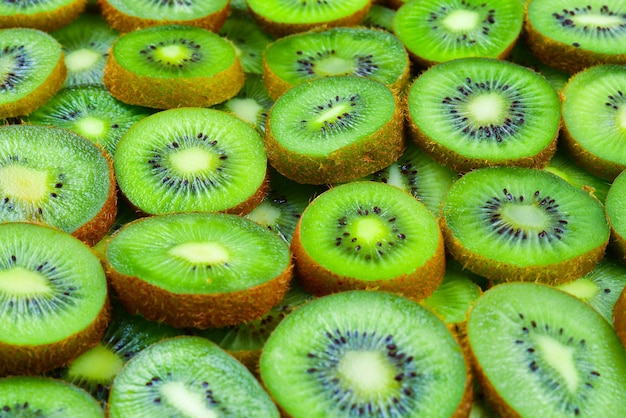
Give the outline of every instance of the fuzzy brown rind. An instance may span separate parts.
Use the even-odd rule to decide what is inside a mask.
[[[188,20],[176,20],[144,18],[126,14],[112,6],[107,0],[98,0],[98,4],[100,8],[102,16],[109,26],[117,30],[122,33],[132,32],[132,31],[149,27],[168,24],[177,24],[194,26],[207,29],[213,32],[218,32],[223,25],[229,14],[229,2],[221,9],[207,15]]]
[[[626,349],[626,288],[622,290],[622,291],[613,309],[613,322],[616,333],[621,342]]]
[[[46,79],[42,82],[40,86],[29,94],[22,98],[14,102],[0,104],[0,118],[7,118],[11,117],[24,116],[29,114],[40,107],[47,102],[63,87],[67,74],[67,69],[65,63],[65,55],[62,51],[59,60]]]
[[[11,15],[0,15],[0,28],[27,27],[42,30],[46,32],[51,32],[61,28],[69,24],[79,17],[85,10],[87,6],[87,0],[76,0],[68,4],[47,12],[33,13],[18,13]]]
[[[603,257],[609,241],[608,237],[602,244],[582,254],[553,264],[533,265],[523,266],[491,259],[483,255],[468,250],[459,239],[455,237],[453,232],[448,226],[444,216],[440,216],[439,220],[447,251],[465,268],[486,278],[500,283],[518,281],[543,283],[553,285],[564,283],[581,277],[590,272]]]
[[[334,293],[351,290],[379,290],[399,294],[415,301],[419,301],[431,295],[442,282],[445,272],[445,260],[444,241],[440,231],[437,246],[432,256],[423,265],[416,268],[413,272],[389,279],[373,280],[364,280],[358,277],[351,277],[338,274],[324,267],[311,257],[301,243],[300,222],[298,222],[291,243],[291,248],[295,259],[296,277],[300,284],[307,292],[317,296],[322,296]]]
[[[77,357],[100,342],[110,321],[111,315],[110,303],[108,297],[99,313],[88,326],[60,341],[52,343],[39,345],[13,345],[0,342],[0,377],[15,375],[39,375],[69,364]]]
[[[299,154],[282,146],[273,136],[271,128],[272,110],[268,116],[264,138],[269,162],[279,173],[292,180],[304,184],[314,184],[341,183],[359,179],[384,168],[388,166],[400,158],[406,146],[404,135],[404,120],[403,109],[399,97],[395,96],[395,110],[391,119],[377,131],[348,146],[338,149],[327,156],[313,157]]]
[[[159,109],[166,109],[182,107],[209,107],[227,100],[235,96],[244,85],[245,78],[242,66],[237,56],[229,68],[215,74],[210,74],[204,77],[174,78],[164,78],[139,75],[125,68],[116,61],[113,52],[108,57],[104,70],[103,81],[110,94],[124,103]]]
[[[178,328],[186,327],[204,329],[211,327],[220,327],[236,325],[257,319],[267,313],[284,298],[293,274],[293,265],[290,263],[285,270],[276,277],[266,282],[248,289],[235,292],[207,294],[189,294],[173,293],[145,281],[137,277],[124,275],[116,270],[107,262],[107,275],[123,307],[132,314],[140,314],[150,321],[164,322]]]

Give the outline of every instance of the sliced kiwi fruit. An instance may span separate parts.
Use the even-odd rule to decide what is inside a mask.
[[[245,74],[261,74],[263,70],[263,52],[268,44],[274,41],[272,37],[260,28],[247,12],[233,12],[226,20],[220,30],[219,34],[232,42],[239,58]]]
[[[106,277],[99,260],[84,243],[64,232],[49,227],[27,223],[2,223],[0,227],[0,241],[2,245],[0,260],[0,376],[27,374],[40,374],[65,365],[99,341],[105,331],[110,316]]]
[[[303,83],[293,87],[278,99],[271,108],[265,132],[265,141],[269,162],[278,172],[299,183],[318,184],[342,182],[355,180],[384,168],[399,158],[405,147],[402,109],[398,97],[387,87],[378,81],[356,76],[330,76]]]
[[[626,5],[620,1],[544,0],[534,0],[528,4],[525,25],[525,31],[530,49],[544,63],[571,74],[577,73],[588,67],[600,64],[626,64],[626,51],[623,46],[626,41]]]
[[[443,279],[445,264],[443,241],[436,219],[424,205],[409,194],[393,186],[380,183],[363,181],[348,183],[334,187],[323,193],[310,203],[303,213],[296,228],[291,246],[294,254],[298,280],[307,291],[319,296],[330,293],[354,289],[379,289],[398,293],[417,300],[427,297],[437,288]]]
[[[9,0],[3,1],[0,5],[0,28],[8,28],[19,27],[32,28],[48,32],[56,30],[71,23],[86,9],[87,0]]]
[[[113,234],[118,231],[121,227],[130,222],[137,219],[138,215],[124,199],[118,199],[118,208],[115,220],[103,238],[92,246],[92,251],[100,258],[103,263],[106,263],[105,252],[105,248],[108,241]]]
[[[268,339],[260,359],[260,372],[263,383],[271,395],[284,411],[294,418],[341,417],[364,416],[372,417],[395,416],[415,417],[422,416],[467,416],[471,403],[471,386],[467,368],[461,348],[443,322],[425,308],[412,301],[397,295],[375,291],[348,291],[319,298],[299,308],[282,321]]]
[[[229,13],[229,0],[209,0],[195,1],[191,0],[139,1],[111,0],[98,0],[99,7],[104,18],[111,27],[125,33],[152,26],[171,24],[180,24],[200,27],[216,32],[221,28]]]
[[[276,99],[290,88],[307,80],[336,75],[352,75],[366,77],[379,81],[395,91],[400,91],[405,88],[409,81],[410,71],[408,54],[400,41],[391,33],[375,29],[342,27],[296,34],[278,39],[266,48],[263,55],[263,76],[270,96]]]
[[[486,58],[464,58],[435,65],[421,74],[409,88],[408,97],[408,118],[412,137],[423,150],[441,163],[462,172],[481,167],[498,165],[504,166],[544,167],[555,152],[561,117],[559,97],[551,85],[542,77],[530,69],[505,61]]]
[[[134,418],[140,416],[150,416],[155,418],[176,417],[214,417],[221,416],[278,418],[280,414],[276,406],[257,380],[244,366],[211,341],[200,337],[179,337],[165,340],[152,345],[130,360],[114,381],[108,405],[108,416],[112,418]]]
[[[116,186],[112,164],[105,151],[88,140],[70,131],[50,126],[18,125],[0,126],[0,222],[15,221],[37,222],[50,225],[72,234],[91,246],[103,237],[114,221],[117,203]]]
[[[591,305],[611,324],[614,306],[618,299],[620,294],[626,285],[626,267],[622,264],[610,258],[603,258],[596,266],[593,270],[584,276],[576,280],[559,285],[559,289],[570,293]]]
[[[460,175],[446,166],[439,163],[423,152],[414,142],[410,141],[401,157],[395,162],[385,168],[365,177],[364,180],[378,181],[398,187],[408,192],[427,206],[435,216],[439,216],[441,204],[443,197],[451,185]]]
[[[146,214],[155,214],[196,211],[225,211],[241,214],[248,213],[263,200],[267,186],[266,180],[267,161],[262,138],[256,130],[235,116],[219,110],[198,108],[179,108],[158,112],[135,123],[126,133],[117,145],[114,161],[115,172],[121,192],[134,207]]]
[[[361,23],[362,26],[385,30],[392,33],[393,31],[393,19],[395,15],[395,10],[380,4],[372,4],[372,5],[368,13],[364,19]]]
[[[523,3],[519,1],[501,0],[424,0],[408,2],[398,9],[393,19],[393,31],[405,46],[413,59],[423,67],[459,58],[472,57],[505,58],[513,47],[521,31],[524,15]]]
[[[54,38],[62,45],[65,56],[65,64],[67,68],[67,77],[63,86],[67,87],[85,84],[103,84],[102,78],[109,49],[113,43],[119,36],[119,32],[109,27],[99,14],[84,13],[70,24],[51,33]]]
[[[268,193],[265,199],[249,213],[244,216],[250,219],[276,233],[288,243],[291,243],[294,231],[302,213],[313,199],[325,189],[318,186],[304,185],[296,183],[286,178],[270,168],[270,180]]]
[[[626,203],[626,170],[619,175],[615,179],[610,186],[605,203],[606,212],[611,228],[611,248],[620,262],[626,265],[626,213],[624,210]]]
[[[65,80],[67,71],[64,62],[64,54],[60,44],[50,35],[39,30],[23,28],[0,29],[0,118],[6,118],[27,115],[42,105],[54,95],[62,87]]]
[[[465,268],[494,281],[533,281],[551,283],[560,283],[573,280],[587,274],[602,258],[609,239],[609,227],[602,204],[586,192],[568,183],[559,177],[543,170],[514,167],[494,167],[473,170],[452,184],[442,203],[442,227],[447,249]]]
[[[123,306],[131,313],[140,313],[149,320],[165,322],[176,327],[206,328],[233,325],[257,319],[266,313],[285,296],[292,273],[291,256],[288,245],[277,235],[252,221],[235,215],[216,213],[180,213],[142,218],[126,225],[111,237],[106,247],[107,272]]]
[[[90,140],[105,149],[111,157],[115,154],[117,144],[125,132],[136,122],[154,112],[150,109],[124,103],[112,97],[103,85],[80,85],[78,86],[64,88],[51,99],[23,120],[28,124],[54,126],[70,130]]]
[[[176,108],[181,106],[206,107],[225,101],[237,94],[244,82],[244,73],[233,46],[229,41],[206,29],[184,25],[169,24],[142,29],[127,33],[119,37],[113,45],[105,65],[103,81],[113,96],[126,103],[160,109]]]
[[[286,0],[246,0],[249,12],[257,22],[265,31],[278,37],[309,30],[317,26],[331,27],[344,26],[354,26],[360,23],[367,14],[371,5],[371,0],[306,1],[296,2]]]
[[[70,417],[93,418],[104,418],[104,411],[96,400],[83,390],[63,381],[49,378],[37,377],[16,376],[0,379],[0,417]]]
[[[265,85],[260,74],[248,74],[243,87],[234,97],[213,107],[216,109],[222,110],[233,114],[252,125],[261,132],[264,132],[267,118],[270,108],[274,104],[274,100],[270,97]]]
[[[599,65],[586,69],[571,77],[568,83],[561,92],[562,99],[563,131],[562,140],[565,148],[575,162],[596,176],[612,181],[622,170],[626,169],[626,149],[621,145],[626,138],[626,68],[622,65]]]
[[[621,409],[626,401],[626,352],[618,340],[612,327],[592,308],[575,297],[549,286],[535,283],[507,283],[489,289],[475,304],[468,317],[467,337],[478,377],[486,397],[498,412],[504,416],[537,416],[538,410],[542,416],[558,417],[595,416],[610,416]]]

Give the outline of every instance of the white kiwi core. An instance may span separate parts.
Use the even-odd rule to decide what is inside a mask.
[[[84,48],[73,51],[65,56],[65,64],[69,71],[74,72],[84,71],[89,69],[93,67],[102,56],[103,55],[91,49]]]
[[[178,64],[182,63],[185,59],[189,58],[189,53],[188,49],[179,45],[169,45],[158,48],[155,54],[157,57],[159,59],[170,64]]]
[[[621,16],[617,14],[615,15],[601,14],[597,14],[590,13],[586,14],[582,14],[570,17],[575,25],[583,27],[585,26],[609,28],[617,28],[623,24],[623,20]]]
[[[50,293],[51,289],[48,281],[46,277],[36,272],[18,266],[10,269],[0,271],[0,291],[19,296],[38,295],[44,295]]]
[[[546,213],[541,208],[531,205],[519,205],[511,204],[503,206],[501,215],[503,219],[512,225],[519,226],[525,229],[541,231],[545,229],[546,225],[549,225],[550,219]]]
[[[120,357],[116,354],[102,345],[103,344],[99,344],[94,347],[86,351],[72,362],[68,370],[68,375],[76,377],[88,377],[90,380],[104,382],[111,381],[119,372],[122,368],[124,363]]]
[[[547,364],[557,371],[563,378],[570,393],[576,393],[580,379],[575,363],[574,356],[574,348],[566,346],[550,336],[536,336],[536,342],[537,342],[543,357]]]
[[[218,165],[218,157],[215,155],[199,147],[190,147],[171,154],[169,156],[172,167],[182,174],[192,174],[210,171],[213,171]]]
[[[2,190],[4,195],[32,203],[41,201],[46,196],[48,188],[48,175],[46,172],[18,165],[9,165],[0,168],[0,190]]]
[[[219,416],[214,410],[207,408],[205,399],[199,394],[191,391],[181,382],[172,381],[163,384],[160,388],[161,393],[164,401],[171,405],[176,409],[181,412],[181,416],[192,418],[218,418]]]
[[[234,98],[229,101],[228,104],[229,109],[239,117],[245,121],[252,124],[256,124],[257,118],[259,114],[264,108],[260,105],[259,105],[257,101],[251,98]]]
[[[255,207],[250,213],[246,215],[246,218],[250,219],[261,225],[265,226],[274,225],[281,214],[281,211],[267,202],[263,202]]]
[[[474,121],[479,125],[499,125],[503,123],[505,115],[506,104],[504,98],[495,92],[490,94],[484,94],[477,97],[470,101],[467,109]]]
[[[104,121],[98,118],[89,116],[91,117],[80,118],[76,124],[77,131],[84,136],[90,138],[99,138],[105,135],[107,130]]]
[[[443,24],[445,28],[451,31],[466,31],[471,30],[477,27],[480,21],[480,17],[478,13],[474,11],[459,9],[460,10],[455,10],[446,16],[443,20]]]
[[[214,242],[187,242],[176,245],[169,250],[170,254],[177,257],[182,258],[192,263],[199,264],[211,264],[209,265],[222,264],[228,262],[230,258],[229,252],[227,250],[222,244]]]
[[[626,130],[626,106],[621,106],[616,114],[616,123],[617,127],[623,130]]]
[[[377,351],[363,351],[349,350],[344,353],[338,365],[338,374],[344,384],[349,388],[355,392],[366,398],[383,395],[392,392],[398,386],[398,382],[394,378],[396,374],[396,370],[383,354]]]
[[[355,234],[359,240],[369,244],[379,241],[388,235],[388,231],[381,223],[379,219],[368,217],[363,218],[359,219],[355,222]]]
[[[353,62],[339,57],[328,57],[330,58],[323,59],[317,62],[315,68],[315,73],[322,75],[342,75],[353,71]]]

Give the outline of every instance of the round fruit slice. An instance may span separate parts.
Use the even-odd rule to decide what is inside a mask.
[[[106,253],[109,276],[123,306],[131,313],[140,313],[149,320],[162,321],[177,327],[205,328],[232,325],[257,319],[266,313],[284,297],[291,277],[291,256],[287,244],[277,235],[252,221],[235,215],[202,213],[190,213],[155,216],[141,219],[125,225],[107,242]]]
[[[102,336],[109,320],[109,308],[106,277],[99,260],[86,245],[68,234],[52,228],[26,223],[5,223],[0,226],[0,240],[2,247],[0,258],[0,376],[23,374],[39,374],[67,364],[74,358],[98,342]]]
[[[86,10],[87,0],[24,0],[11,0],[0,3],[0,27],[5,28],[22,27],[33,28],[48,32],[56,30],[67,25],[76,19]]]
[[[265,140],[269,162],[283,175],[299,183],[320,184],[355,180],[384,168],[399,158],[405,147],[403,135],[403,117],[399,100],[390,89],[380,82],[357,76],[334,76],[314,80],[295,86],[279,98],[273,105],[266,125]]]
[[[120,140],[116,149],[114,167],[120,189],[133,206],[148,214],[199,211],[211,212],[226,211],[240,214],[247,213],[264,199],[266,187],[267,160],[262,138],[255,129],[235,116],[219,110],[195,108],[181,108],[158,112],[135,123]]]
[[[555,151],[561,118],[559,98],[550,83],[533,71],[519,65],[500,60],[481,58],[465,58],[436,65],[421,74],[411,86],[408,95],[408,108],[409,124],[414,141],[435,159],[457,171],[468,171],[475,168],[497,165],[539,167],[546,166]]]
[[[312,294],[321,295],[352,289],[377,289],[395,292],[417,300],[427,297],[442,283],[445,268],[445,260],[443,240],[437,221],[427,207],[407,193],[393,186],[375,182],[353,182],[334,187],[318,196],[303,212],[293,237],[292,244],[298,276],[303,287]]]
[[[605,203],[606,212],[611,228],[611,247],[617,255],[619,261],[626,265],[626,212],[624,209],[626,206],[626,175],[626,171],[618,175],[612,183],[609,189]]]
[[[511,167],[493,167],[471,171],[452,184],[442,204],[442,227],[448,251],[465,267],[484,277],[497,281],[536,281],[552,283],[562,283],[581,277],[593,269],[603,256],[609,238],[609,226],[601,203],[586,192],[568,183],[559,177],[543,170]]]
[[[126,103],[161,109],[167,109],[185,106],[206,107],[225,101],[237,94],[244,83],[243,69],[231,43],[218,35],[206,29],[182,25],[162,25],[134,31],[121,36],[113,45],[105,66],[103,79],[104,83],[113,96]]]
[[[201,337],[179,337],[156,343],[141,352],[130,361],[114,381],[109,402],[108,414],[112,418],[135,418],[141,416],[164,417],[251,417],[278,418],[280,414],[271,399],[251,373],[240,363],[212,342]]]
[[[10,125],[0,128],[0,222],[15,221],[37,222],[50,225],[72,234],[92,246],[104,236],[114,221],[117,209],[116,185],[111,162],[104,151],[85,138],[67,130],[46,126]]]
[[[409,2],[398,9],[392,23],[394,32],[407,49],[415,61],[424,66],[465,57],[477,57],[504,58],[513,47],[521,31],[524,15],[523,2],[506,0],[422,0]]]
[[[19,376],[0,379],[0,417],[52,417],[56,416],[90,418],[104,418],[104,412],[97,401],[82,390],[65,382],[53,379],[40,377],[25,377]]]
[[[560,417],[588,416],[593,417],[609,416],[622,408],[626,401],[626,352],[617,338],[611,326],[588,305],[574,297],[549,286],[532,283],[507,283],[489,289],[476,303],[468,316],[467,337],[480,382],[488,400],[502,416],[536,416],[539,410],[541,416]]]
[[[0,118],[4,118],[27,115],[50,99],[63,85],[67,72],[64,62],[64,55],[61,46],[53,37],[46,33],[36,29],[12,28],[0,30]]]
[[[299,308],[283,320],[269,337],[260,358],[260,371],[263,383],[275,400],[286,413],[295,418],[362,416],[446,417],[467,416],[471,403],[471,385],[462,350],[443,322],[425,308],[401,296],[375,291],[349,291],[319,298]]]

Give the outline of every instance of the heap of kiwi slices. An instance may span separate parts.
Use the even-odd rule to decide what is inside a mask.
[[[31,377],[67,387],[64,378],[89,390],[111,416],[289,416],[298,417],[466,416],[488,410],[519,416],[612,416],[595,406],[601,397],[608,408],[623,405],[623,392],[603,393],[617,375],[599,365],[604,355],[591,349],[610,346],[616,372],[622,376],[625,350],[616,343],[616,335],[626,341],[626,299],[623,248],[619,244],[625,214],[619,176],[625,165],[619,145],[625,127],[623,6],[619,1],[473,0],[230,0],[24,0],[1,3],[0,29],[0,125],[0,164],[0,231],[7,230],[0,242],[0,314],[10,312],[14,326],[0,320],[0,369],[31,388],[6,390],[0,381],[0,415],[89,415],[58,409],[59,400],[36,401],[15,394],[47,390]],[[248,365],[257,382],[230,357],[221,374],[234,389],[221,390],[204,372],[217,357],[200,355],[198,349],[216,351],[210,339]],[[541,19],[569,35],[554,42],[536,37],[539,12]],[[438,373],[451,379],[434,399],[434,410],[421,410]],[[394,280],[429,255],[428,240],[437,254],[410,280]],[[310,259],[319,252],[336,277],[322,279]],[[100,288],[93,291],[60,273],[70,269]],[[513,288],[503,302],[496,289],[521,281],[546,283]],[[509,364],[504,372],[491,372],[484,353]],[[250,387],[251,404],[228,402],[243,387]],[[433,146],[438,137],[464,144],[461,150]],[[516,337],[501,337],[493,329],[508,322]],[[300,283],[317,294],[292,301]],[[538,384],[507,391],[527,374]],[[293,68],[305,78],[294,80],[275,68]],[[393,54],[392,77],[378,78]],[[197,335],[181,343],[181,338],[148,344],[185,333]],[[399,273],[371,280],[380,268]],[[515,400],[509,392],[524,393],[542,394]],[[272,84],[269,68],[286,81]],[[91,312],[64,312],[88,304]],[[300,350],[292,364],[284,358],[295,349]],[[27,263],[25,253],[37,248],[34,261]],[[475,150],[489,145],[497,151],[484,154]],[[20,334],[28,343],[4,341]],[[107,298],[115,305],[109,322]],[[143,400],[138,413],[133,393]],[[371,190],[385,190],[373,201]],[[61,316],[49,326],[38,323]],[[157,357],[177,362],[156,364]],[[229,219],[218,227],[211,220]],[[514,306],[512,317],[501,311]]]

